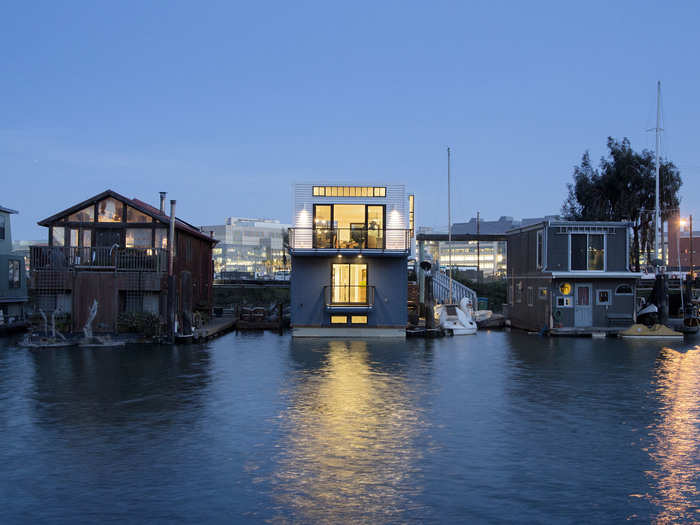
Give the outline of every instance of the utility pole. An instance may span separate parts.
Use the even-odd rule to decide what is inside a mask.
[[[659,160],[660,138],[660,92],[661,94],[660,80],[657,83],[657,109],[655,133],[656,140],[655,157],[655,236],[655,253],[654,258],[658,260],[659,254],[659,242],[661,242],[663,247],[663,228],[660,221],[660,173]],[[664,263],[664,258],[662,254],[662,266]]]
[[[476,225],[477,241],[477,283],[480,283],[480,242],[478,237],[480,233],[480,213],[481,212],[477,211]]]
[[[451,187],[450,164],[450,148],[447,146],[447,161],[448,195],[448,243],[449,287],[449,299],[448,304],[452,304],[452,256],[451,213]]]
[[[691,213],[689,219],[689,242],[690,262],[689,260],[691,278],[694,279],[693,251],[693,218]]]

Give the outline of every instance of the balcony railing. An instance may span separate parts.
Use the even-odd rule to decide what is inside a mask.
[[[292,250],[369,250],[407,252],[410,248],[410,229],[378,229],[359,227],[357,228],[289,228],[289,245]]]
[[[324,294],[326,307],[330,308],[339,307],[347,307],[370,308],[374,306],[374,298],[375,286],[347,285],[328,285],[324,287]]]
[[[72,269],[110,269],[126,271],[144,271],[163,272],[167,271],[167,250],[151,248],[66,247],[30,246],[30,270],[50,270],[54,271]]]

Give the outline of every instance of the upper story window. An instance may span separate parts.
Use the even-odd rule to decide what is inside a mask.
[[[386,187],[362,186],[313,186],[313,196],[338,197],[386,197]]]
[[[4,215],[0,215],[0,240],[4,240],[5,238],[5,232],[6,218]]]
[[[124,206],[122,202],[110,197],[103,200],[98,203],[98,222],[121,222],[122,220]]]
[[[94,205],[89,206],[70,215],[69,214],[68,221],[71,222],[94,222]]]
[[[603,234],[587,234],[571,234],[570,267],[572,271],[603,271],[605,268],[605,239]]]
[[[544,266],[544,230],[537,230],[537,268],[541,270]]]
[[[150,216],[135,209],[130,206],[127,206],[127,222],[132,223],[149,223],[153,221]]]
[[[365,249],[380,249],[384,247],[384,237],[385,209],[383,205],[345,204],[321,205],[314,205],[314,248]]]

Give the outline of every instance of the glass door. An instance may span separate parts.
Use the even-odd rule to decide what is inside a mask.
[[[367,264],[341,264],[332,264],[331,304],[367,304]]]

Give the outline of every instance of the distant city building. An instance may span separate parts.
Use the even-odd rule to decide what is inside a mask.
[[[472,273],[476,278],[477,270],[482,278],[505,278],[507,262],[507,244],[505,240],[491,241],[455,241],[452,244],[451,265],[453,269]],[[471,218],[468,222],[454,223],[452,227],[452,234],[456,236],[468,234],[501,235],[514,228],[522,227],[558,217],[554,215],[549,215],[542,218],[533,218],[515,219],[509,216],[502,216],[497,220],[490,221],[479,219],[477,227],[477,218]],[[425,249],[436,264],[443,268],[447,268],[450,264],[449,244],[445,241],[425,241]],[[420,227],[418,233],[441,233],[430,228]],[[443,233],[448,229],[444,228]]]
[[[202,231],[208,234],[213,231],[214,238],[219,241],[213,251],[214,271],[217,277],[221,276],[222,272],[246,272],[256,276],[273,275],[277,272],[289,267],[285,254],[285,246],[291,224],[283,224],[278,220],[255,218],[228,217],[223,225],[201,226]]]

